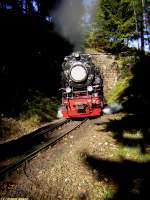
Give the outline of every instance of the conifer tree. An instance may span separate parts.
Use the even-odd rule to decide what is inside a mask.
[[[110,48],[116,50],[118,50],[126,45],[130,39],[131,41],[132,39],[137,37],[136,26],[136,21],[135,12],[134,8],[133,3],[134,0],[100,0],[98,3],[94,21],[93,25],[92,23],[93,39],[96,40],[97,38],[97,46],[102,46],[103,44],[105,48]]]
[[[112,0],[114,1],[108,0],[101,0],[100,5],[99,3],[100,8],[98,12],[100,13],[102,13],[98,16],[102,18],[101,21],[101,28],[104,34],[105,35],[103,35],[107,44],[110,48],[121,48],[128,40],[133,38],[135,35],[135,24],[134,11],[130,0]]]

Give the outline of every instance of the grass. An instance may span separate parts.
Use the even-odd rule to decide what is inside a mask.
[[[142,154],[140,148],[140,146],[134,147],[124,146],[120,145],[117,152],[117,156],[118,158],[122,158],[126,160],[126,159],[129,160],[140,162],[143,162],[150,161],[150,153]]]
[[[132,139],[143,139],[143,135],[141,131],[139,130],[134,133],[132,132],[133,133],[128,132],[124,132],[123,134],[123,138]]]
[[[146,151],[144,154],[141,150],[142,147],[140,142],[134,145],[134,141],[139,140],[141,140],[141,143],[142,141],[144,146],[144,140],[142,132],[139,130],[137,131],[133,133],[125,131],[123,134],[123,139],[121,140],[125,140],[127,139],[131,141],[133,141],[133,145],[123,144],[118,144],[118,147],[114,153],[114,159],[119,160],[120,160],[121,162],[122,158],[126,160],[130,160],[138,162],[145,162],[150,161],[150,145],[145,145],[145,147],[144,147]]]
[[[105,188],[103,192],[103,200],[110,200],[112,196],[113,191],[111,187],[110,186],[106,188]]]
[[[119,101],[119,98],[125,89],[128,88],[129,84],[130,79],[131,81],[132,76],[130,76],[120,79],[112,89],[113,90],[108,91],[105,95],[106,100],[108,104],[110,104],[114,102]]]
[[[17,119],[13,118],[1,117],[0,122],[1,120],[0,127],[0,139],[3,141],[11,139],[14,139],[16,137],[20,137],[25,134],[32,131],[40,125],[39,117],[36,115],[34,115],[26,119],[22,118]]]
[[[51,120],[56,119],[58,108],[60,104],[59,100],[55,97],[51,97],[51,98],[46,97],[42,94],[38,93],[34,93],[31,98],[26,100],[26,101],[23,107],[23,111],[20,116],[22,118],[29,118],[35,115],[37,115],[39,117],[39,121],[42,122],[53,121]]]
[[[145,162],[150,161],[150,144],[146,140],[142,131],[142,129],[137,130],[132,129],[131,131],[124,130],[123,133],[119,133],[121,134],[121,141],[120,139],[117,143],[116,149],[115,147],[114,149],[113,156],[114,154],[113,160],[116,160],[121,161],[122,157],[124,159],[131,160],[139,162]],[[114,115],[113,116],[113,120],[121,121],[127,114],[123,113],[118,113]],[[145,152],[143,154],[142,150],[143,146],[145,148]],[[113,134],[113,130],[112,129],[112,133],[115,137],[117,136],[115,132]],[[104,126],[104,130],[106,127],[107,126]],[[130,115],[129,113],[128,115]]]
[[[42,96],[43,95],[34,94],[31,99],[26,100],[26,101],[23,107],[22,111],[19,116],[15,117],[6,117],[3,115],[0,116],[0,139],[3,141],[23,136],[25,134],[31,132],[36,129],[40,126],[45,123],[51,122],[53,120],[57,118],[57,113],[59,105],[59,100],[55,97],[50,98]]]
[[[135,163],[135,175],[138,170],[138,167],[141,166],[141,168],[147,164],[150,160],[150,144],[145,145],[145,153],[143,153],[141,149],[142,149],[141,143],[136,141],[142,141],[144,145],[144,139],[143,134],[141,130],[136,130],[131,132],[129,131],[124,131],[122,136],[123,136],[122,140],[123,142],[127,140],[126,139],[133,142],[133,145],[127,144],[125,144],[121,142],[117,142],[115,146],[117,147],[113,149],[113,153],[111,150],[112,155],[113,155],[110,161],[109,159],[108,162],[116,163],[116,166],[119,166],[123,168],[121,169],[120,167],[120,171],[119,173],[124,177],[123,173],[127,173],[127,177],[129,174],[129,177],[133,175],[134,178],[134,170],[132,173],[133,168],[132,164],[134,165]],[[120,185],[117,186],[115,181],[111,184],[109,181],[106,186],[104,183],[104,185],[103,198],[101,199],[105,200],[112,199],[110,198],[119,191],[118,186],[120,187]],[[145,181],[144,177],[146,172],[144,172],[142,171],[143,175],[141,179],[140,174],[139,176],[137,179],[131,178],[131,179],[135,185],[138,185],[139,184],[135,182],[138,180],[140,180],[140,187],[142,187],[142,183]],[[124,181],[124,178],[121,178],[119,177],[122,182]],[[116,176],[113,177],[117,177],[117,172],[119,171],[115,171],[116,175]],[[132,185],[132,190],[134,190],[134,185]],[[134,141],[137,142],[134,146]],[[111,169],[110,167],[110,172],[107,174],[111,173]],[[141,192],[140,188],[139,190],[139,194]],[[129,164],[127,168],[127,163]],[[119,168],[116,169],[119,170]],[[127,192],[129,192],[128,189]],[[130,168],[131,165],[131,170]],[[137,165],[137,170],[136,168]],[[131,174],[129,173],[132,172]]]
[[[85,53],[91,54],[95,54],[97,53],[104,52],[102,50],[93,48],[86,48],[85,51]]]

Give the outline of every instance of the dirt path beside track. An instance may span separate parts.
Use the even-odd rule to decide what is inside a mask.
[[[106,199],[113,194],[113,190],[115,191],[116,186],[112,180],[108,177],[102,174],[100,178],[97,170],[90,167],[88,160],[91,156],[103,160],[112,160],[116,150],[117,146],[116,142],[111,132],[105,132],[105,124],[111,119],[115,119],[115,115],[105,115],[100,118],[89,120],[81,127],[76,130],[66,137],[61,141],[53,147],[48,149],[44,152],[38,154],[34,159],[27,163],[23,164],[23,166],[11,175],[11,176],[0,182],[0,197],[27,197],[30,199],[41,199],[45,200],[52,199],[52,200],[61,199],[65,200],[70,199],[89,199],[93,200],[100,199]]]

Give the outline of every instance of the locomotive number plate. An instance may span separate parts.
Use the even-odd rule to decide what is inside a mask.
[[[80,103],[77,103],[76,105],[76,109],[79,110],[84,110],[85,109],[84,104]]]

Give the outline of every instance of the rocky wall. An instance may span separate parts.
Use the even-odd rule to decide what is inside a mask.
[[[98,53],[94,54],[91,54],[93,63],[99,68],[103,77],[103,83],[104,97],[106,93],[107,92],[113,88],[118,80],[119,80],[120,74],[120,70],[121,66],[118,63],[114,56],[110,54],[102,53]]]

